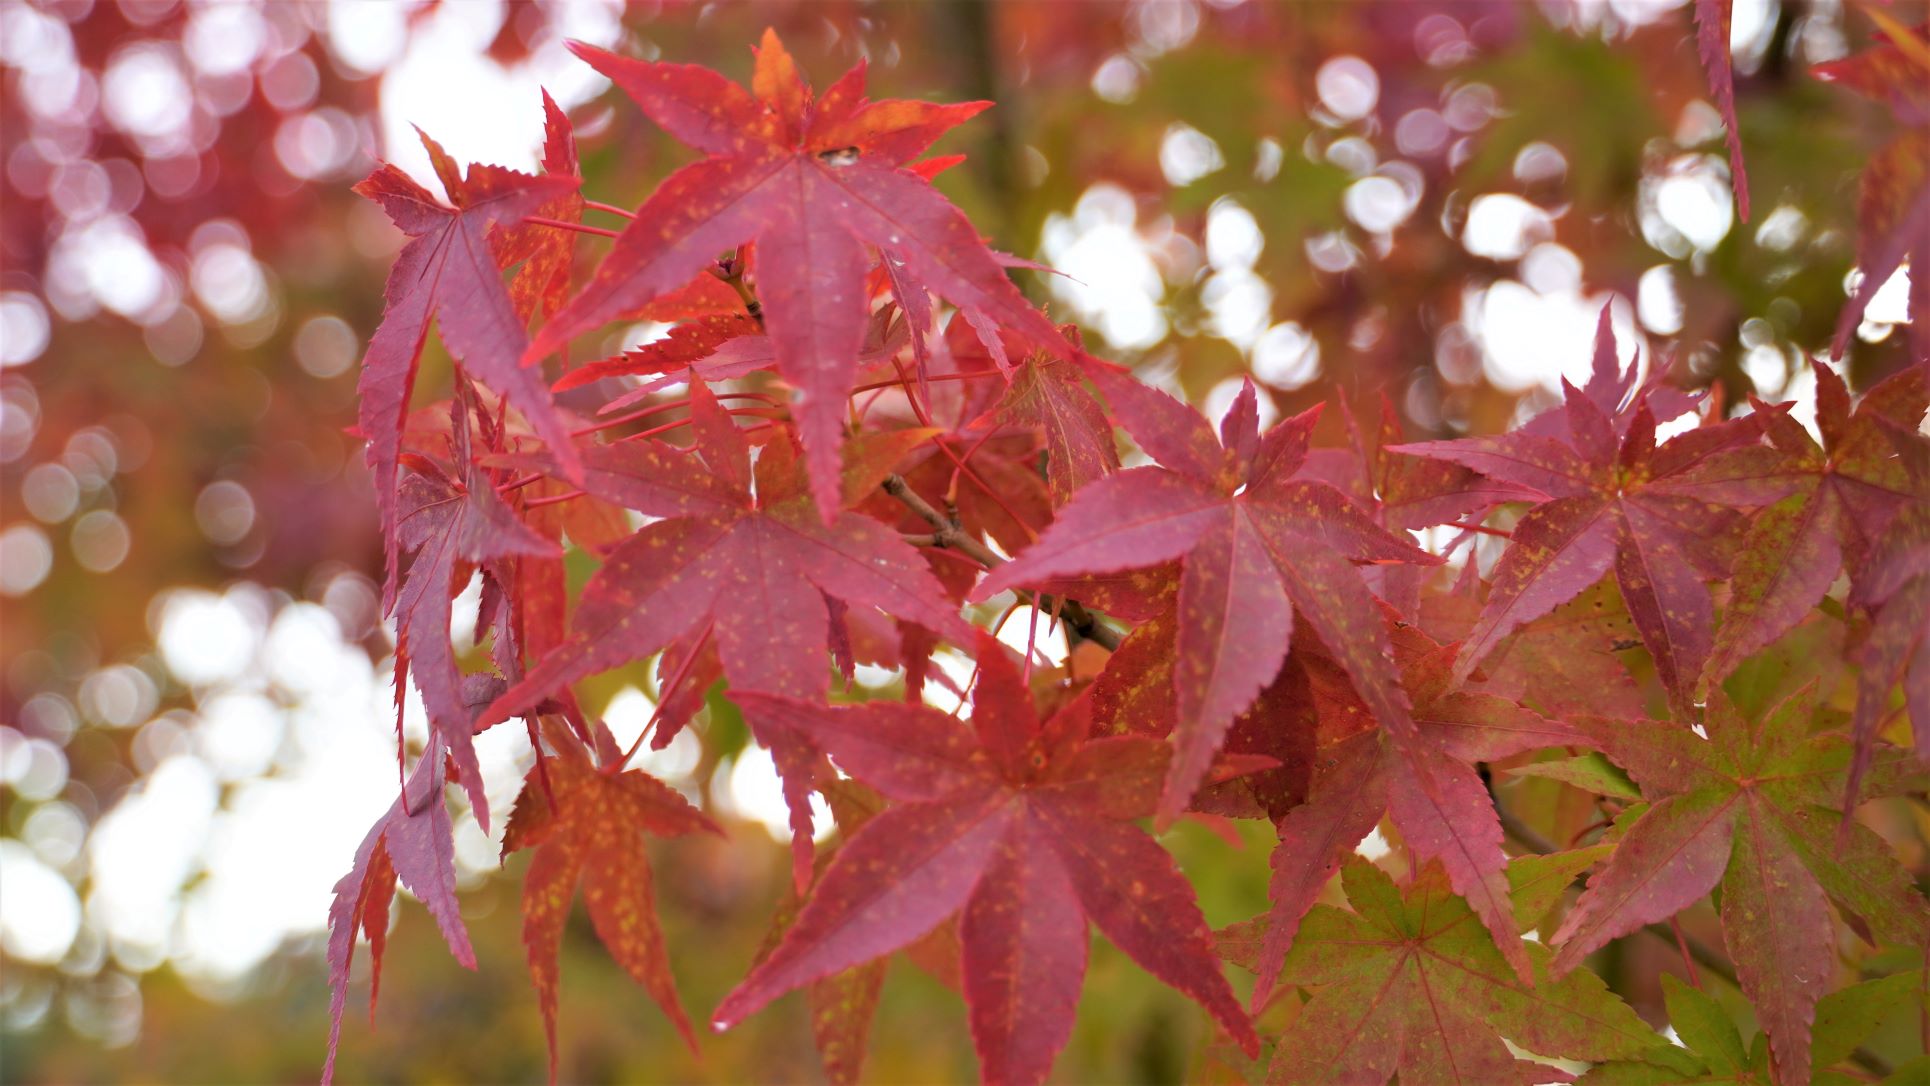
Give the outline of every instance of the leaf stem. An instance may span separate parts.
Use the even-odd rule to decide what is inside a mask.
[[[1670,916],[1668,923],[1673,933],[1691,985],[1699,991],[1702,987],[1694,957],[1690,951],[1685,934],[1676,916]]]
[[[1451,522],[1443,526],[1505,539],[1512,539],[1512,532],[1501,529],[1492,528],[1485,525],[1456,522]]]
[[[925,379],[932,382],[969,380],[1004,376],[995,370],[986,370],[946,374],[931,375]],[[901,386],[902,380],[893,379],[856,386],[849,391],[851,395]]]
[[[645,737],[649,735],[660,720],[664,704],[674,695],[701,653],[702,643],[701,637],[692,649],[680,663],[668,682],[659,688],[659,695],[655,709],[644,727],[619,760],[602,768],[605,774],[613,774],[620,771],[640,749]]]
[[[688,407],[690,402],[687,397],[656,404],[572,431],[571,437],[581,437],[623,425],[669,411]],[[720,400],[759,400],[776,406],[776,401],[766,394],[745,392],[741,393],[717,393],[716,398]]]
[[[527,224],[547,227],[608,238],[615,238],[619,236],[618,232],[555,219],[537,216],[526,216],[522,221]]]
[[[612,205],[590,200],[585,200],[583,205],[586,210],[592,210],[618,216],[627,219],[635,219],[635,214],[628,210]]]

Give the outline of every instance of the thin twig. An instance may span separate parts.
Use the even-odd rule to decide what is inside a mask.
[[[915,544],[951,550],[968,557],[986,569],[991,569],[1003,564],[1004,560],[913,491],[902,477],[896,474],[887,476],[881,486],[883,490],[933,527],[929,543]],[[1076,601],[1064,599],[1060,613],[1068,628],[1082,638],[1096,643],[1109,650],[1116,650],[1123,638],[1117,630],[1101,622]],[[1032,597],[1034,607],[1049,608],[1053,602],[1048,596]]]
[[[979,541],[963,531],[913,490],[902,476],[894,474],[886,477],[880,487],[934,528],[934,545],[956,550],[972,558],[988,570],[1002,564],[1004,560]]]

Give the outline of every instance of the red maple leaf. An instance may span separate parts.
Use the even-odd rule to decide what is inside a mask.
[[[1452,462],[1543,495],[1514,525],[1511,542],[1495,568],[1488,602],[1463,644],[1453,677],[1459,683],[1515,629],[1572,599],[1613,569],[1623,599],[1676,710],[1685,720],[1694,718],[1695,692],[1711,647],[1714,608],[1706,582],[1728,576],[1729,548],[1745,520],[1739,510],[1772,501],[1788,488],[1771,479],[1778,454],[1760,444],[1762,413],[1691,430],[1658,445],[1656,404],[1682,407],[1681,399],[1644,388],[1629,407],[1611,417],[1601,397],[1564,383],[1565,406],[1507,434],[1395,446],[1392,451]],[[1613,359],[1613,332],[1603,319],[1597,350]]]
[[[521,264],[509,287],[515,311],[524,324],[540,312],[545,318],[560,309],[568,289],[577,232],[540,223],[499,222],[492,238],[497,266],[505,268]],[[581,176],[572,126],[567,116],[544,89],[545,138],[542,163],[545,177],[580,180]],[[585,202],[578,188],[571,187],[535,209],[534,217],[568,223],[580,222]]]
[[[881,523],[855,512],[840,512],[826,525],[806,492],[789,430],[779,430],[757,458],[754,495],[748,443],[700,380],[690,385],[696,452],[640,441],[584,449],[585,490],[610,502],[666,519],[649,524],[613,549],[585,589],[568,640],[540,660],[478,720],[479,728],[529,710],[581,678],[658,652],[682,639],[694,652],[707,632],[731,686],[808,698],[828,693],[833,602],[885,610],[959,644],[973,636],[917,552]],[[790,781],[800,878],[809,875],[810,815],[799,790],[809,788],[796,774],[808,768],[779,762]]]
[[[640,770],[609,772],[593,767],[583,746],[567,735],[558,735],[554,754],[530,770],[505,829],[502,854],[536,849],[523,881],[523,936],[532,980],[538,992],[550,1051],[550,1076],[555,1080],[559,949],[571,902],[581,881],[590,918],[610,957],[650,993],[695,1052],[696,1040],[677,996],[655,910],[650,865],[644,846],[644,832],[665,836],[722,831],[674,790]]]
[[[1813,68],[1819,80],[1836,83],[1889,106],[1902,127],[1895,138],[1871,157],[1862,174],[1859,196],[1857,262],[1862,277],[1839,316],[1831,357],[1839,361],[1875,293],[1907,262],[1914,271],[1930,265],[1930,126],[1930,76],[1921,57],[1930,47],[1930,23],[1907,30],[1876,8],[1864,10],[1886,28],[1885,41],[1859,54]],[[1910,275],[1908,338],[1920,369],[1930,370],[1930,275]]]
[[[1774,472],[1790,480],[1792,492],[1757,512],[1738,548],[1729,600],[1705,669],[1704,682],[1718,682],[1749,655],[1770,644],[1797,623],[1822,599],[1849,557],[1854,567],[1893,517],[1912,498],[1909,477],[1885,433],[1886,426],[1921,418],[1927,405],[1922,371],[1913,366],[1870,390],[1855,408],[1841,376],[1822,362],[1814,362],[1817,422],[1822,444],[1784,413],[1758,404],[1768,440],[1789,459]]]
[[[1311,990],[1311,998],[1279,1039],[1268,1075],[1269,1082],[1381,1084],[1398,1074],[1400,1083],[1528,1084],[1548,1082],[1556,1075],[1546,1064],[1521,1060],[1502,1042],[1503,1035],[1537,1054],[1596,1060],[1637,1056],[1664,1042],[1592,973],[1550,980],[1547,948],[1533,946],[1531,980],[1512,973],[1490,939],[1474,926],[1468,904],[1450,894],[1438,868],[1424,868],[1405,889],[1364,859],[1348,856],[1341,878],[1352,912],[1320,904],[1308,914],[1285,964],[1285,982]],[[1249,966],[1272,933],[1264,918],[1220,933],[1223,954]]]
[[[415,553],[397,595],[397,683],[412,670],[433,730],[448,750],[480,824],[487,830],[489,813],[472,740],[476,725],[474,707],[465,703],[462,671],[450,640],[451,596],[462,588],[457,575],[475,565],[516,557],[556,557],[562,550],[521,522],[496,492],[491,476],[472,461],[468,403],[459,377],[457,398],[451,410],[455,475],[446,474],[431,459],[411,456],[412,464],[423,469],[406,475],[401,485],[397,548]],[[496,580],[505,584],[515,573],[499,564]]]
[[[543,204],[575,189],[577,178],[560,176],[534,177],[492,165],[472,164],[465,175],[426,133],[421,137],[453,206],[443,205],[400,169],[384,163],[354,188],[358,193],[380,204],[396,226],[411,237],[394,264],[387,281],[385,313],[369,344],[358,385],[360,434],[366,439],[389,556],[388,596],[394,592],[398,477],[403,430],[423,342],[433,319],[450,353],[468,374],[502,395],[557,454],[565,474],[574,477],[579,468],[566,428],[556,413],[540,370],[524,368],[521,357],[527,337],[491,250],[490,231],[496,224],[514,224]]]
[[[816,98],[774,33],[767,31],[759,50],[751,93],[704,68],[633,60],[574,42],[571,49],[624,90],[661,128],[708,157],[671,175],[642,206],[593,277],[533,342],[526,358],[542,358],[572,338],[689,282],[722,252],[755,240],[757,289],[779,371],[796,389],[795,405],[815,493],[826,520],[835,517],[846,395],[853,382],[867,318],[869,247],[878,249],[974,319],[1008,325],[1040,343],[1061,343],[1051,324],[1020,295],[964,216],[906,164],[952,127],[985,108],[985,102],[944,106],[905,100],[866,101],[862,63]]]
[[[1853,730],[1857,751],[1845,797],[1846,811],[1859,793],[1859,783],[1870,766],[1878,733],[1882,730],[1892,688],[1901,683],[1904,696],[1903,709],[1912,720],[1918,758],[1930,762],[1930,444],[1916,431],[1885,423],[1886,435],[1897,449],[1909,496],[1873,545],[1852,578],[1851,603],[1870,612],[1873,620],[1866,640],[1853,653],[1860,666]],[[1913,366],[1913,375],[1926,371]]]
[[[1592,733],[1610,758],[1625,768],[1652,805],[1634,819],[1550,942],[1560,948],[1552,967],[1563,974],[1608,941],[1678,913],[1722,886],[1720,910],[1724,933],[1743,992],[1755,1006],[1780,1068],[1794,1080],[1810,1065],[1809,1036],[1816,1001],[1828,990],[1836,969],[1835,929],[1827,905],[1831,898],[1877,940],[1919,947],[1930,930],[1930,909],[1881,837],[1832,809],[1842,796],[1852,753],[1841,735],[1810,733],[1817,709],[1813,684],[1754,719],[1746,719],[1719,689],[1712,693],[1704,723],[1708,738],[1677,724],[1586,719],[1575,722]],[[1863,798],[1912,786],[1907,769],[1892,759],[1860,789]]]
[[[1064,505],[1080,488],[1120,468],[1111,427],[1102,409],[1080,379],[1081,374],[1072,362],[1043,355],[1029,359],[1014,374],[1010,385],[994,409],[997,423],[1038,429],[1043,437],[1046,460],[1046,475],[1054,505]]]
[[[1436,563],[1440,560],[1378,526],[1359,505],[1328,484],[1297,477],[1318,408],[1258,435],[1250,382],[1222,425],[1224,446],[1195,410],[1096,363],[1089,370],[1124,426],[1161,466],[1134,468],[1103,477],[1078,492],[1034,545],[988,575],[973,594],[979,601],[1010,587],[1150,566],[1183,558],[1178,594],[1178,621],[1173,688],[1176,750],[1158,809],[1163,825],[1186,808],[1234,719],[1281,669],[1298,612],[1335,653],[1378,716],[1397,732],[1412,734],[1413,727],[1379,613],[1353,561]]]
[[[1413,626],[1398,629],[1394,641],[1420,729],[1418,740],[1403,743],[1370,725],[1373,717],[1321,659],[1311,658],[1307,666],[1324,736],[1307,802],[1278,821],[1279,843],[1271,857],[1270,916],[1279,932],[1262,957],[1263,966],[1277,964],[1299,916],[1311,905],[1333,869],[1374,826],[1384,809],[1419,859],[1439,862],[1454,886],[1493,935],[1505,958],[1527,977],[1508,896],[1501,826],[1492,799],[1475,765],[1546,747],[1597,745],[1587,734],[1493,694],[1453,686],[1449,678],[1455,646],[1439,647]],[[1257,1001],[1272,977],[1263,967]]]
[[[841,849],[784,940],[717,1008],[712,1023],[727,1029],[784,993],[907,945],[959,913],[964,985],[974,1040],[986,1081],[1041,1082],[1070,1033],[1086,964],[1088,919],[1148,971],[1204,1005],[1251,1055],[1259,1043],[1220,971],[1192,890],[1164,850],[1129,821],[1149,814],[1169,753],[1164,744],[1139,735],[1088,740],[1083,701],[1040,723],[1023,680],[1004,649],[987,635],[979,643],[980,674],[970,726],[924,706],[880,702],[845,709],[751,692],[732,695],[759,728],[789,731],[829,754],[839,766],[895,803],[863,825]]]
[[[397,878],[428,908],[457,962],[473,970],[476,964],[456,898],[453,833],[443,793],[445,759],[441,745],[434,737],[392,807],[369,831],[357,852],[351,870],[335,884],[330,908],[327,950],[331,991],[328,1054],[322,1076],[324,1086],[331,1081],[357,931],[367,934],[373,961],[369,1010],[375,1010],[391,905]]]
[[[1750,219],[1749,191],[1735,106],[1734,78],[1730,47],[1733,0],[1695,0],[1694,9],[1698,51],[1704,67],[1711,94],[1723,119],[1729,156],[1732,186],[1740,220],[1745,223]]]

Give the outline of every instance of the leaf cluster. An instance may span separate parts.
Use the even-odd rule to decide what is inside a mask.
[[[1408,443],[1386,405],[1341,401],[1262,428],[1260,391],[1249,381],[1217,424],[1056,328],[1006,277],[1012,267],[929,182],[950,161],[919,156],[982,106],[868,99],[862,64],[817,94],[774,34],[765,35],[748,90],[704,69],[576,49],[656,124],[700,155],[642,202],[587,278],[572,275],[580,197],[570,121],[551,105],[545,174],[457,166],[425,136],[446,202],[386,165],[358,186],[408,234],[363,368],[361,421],[386,531],[399,660],[424,694],[433,737],[336,892],[329,949],[337,1030],[358,930],[379,963],[396,879],[429,905],[459,961],[471,958],[456,903],[445,780],[489,826],[472,736],[521,720],[533,759],[503,836],[504,854],[526,851],[523,940],[555,1052],[559,939],[578,887],[603,944],[695,1046],[656,920],[647,838],[720,830],[690,799],[640,769],[575,694],[583,679],[653,660],[658,677],[653,747],[702,722],[718,686],[777,766],[791,814],[794,903],[710,1024],[725,1030],[793,989],[807,989],[828,1071],[857,1076],[884,958],[901,949],[945,972],[960,991],[986,1080],[1042,1082],[1071,1034],[1093,930],[1207,1012],[1227,1060],[1273,1082],[1539,1082],[1584,1069],[1594,1082],[1820,1080],[1854,1054],[1841,1020],[1862,1000],[1921,1000],[1920,985],[1888,977],[1843,986],[1846,940],[1922,952],[1930,907],[1858,805],[1922,789],[1916,757],[1884,742],[1902,720],[1930,729],[1930,450],[1920,432],[1930,359],[1856,395],[1818,361],[1815,437],[1780,403],[1734,411],[1623,358],[1604,310],[1591,378],[1554,408],[1505,433]],[[1610,942],[1710,910],[1762,1038],[1750,1049],[1717,1001],[1669,980],[1665,1011],[1688,1049],[1673,1049],[1586,964]],[[1266,913],[1214,935],[1158,834],[1180,821],[1264,820],[1276,834]],[[417,359],[432,322],[458,366],[447,402],[412,412]],[[671,322],[661,341],[570,366],[568,354],[611,321]],[[486,662],[460,659],[449,638],[452,596],[480,576]],[[1018,604],[1069,632],[1065,662],[991,635]],[[1703,55],[1723,83],[1726,5],[1701,4]],[[1557,790],[1588,822],[1506,808],[1531,787]],[[1840,66],[1837,78],[1867,91],[1898,59],[1885,54]],[[1772,666],[1790,644],[1839,646],[1793,676]],[[839,836],[819,855],[813,797],[828,799]],[[1243,1001],[1222,960],[1255,974]],[[892,673],[892,688],[861,681],[860,664]],[[573,593],[570,560],[595,566]]]

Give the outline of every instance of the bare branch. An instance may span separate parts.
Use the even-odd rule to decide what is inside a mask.
[[[1002,564],[1004,559],[964,531],[957,520],[940,512],[911,488],[901,476],[892,474],[883,481],[880,488],[933,527],[931,536],[908,536],[906,540],[918,546],[930,546],[954,550],[989,570]],[[1060,618],[1072,632],[1111,651],[1118,648],[1123,637],[1118,630],[1102,622],[1078,602],[1070,599],[1057,601]],[[1035,607],[1050,612],[1056,604],[1052,597],[1039,595],[1031,598]]]

